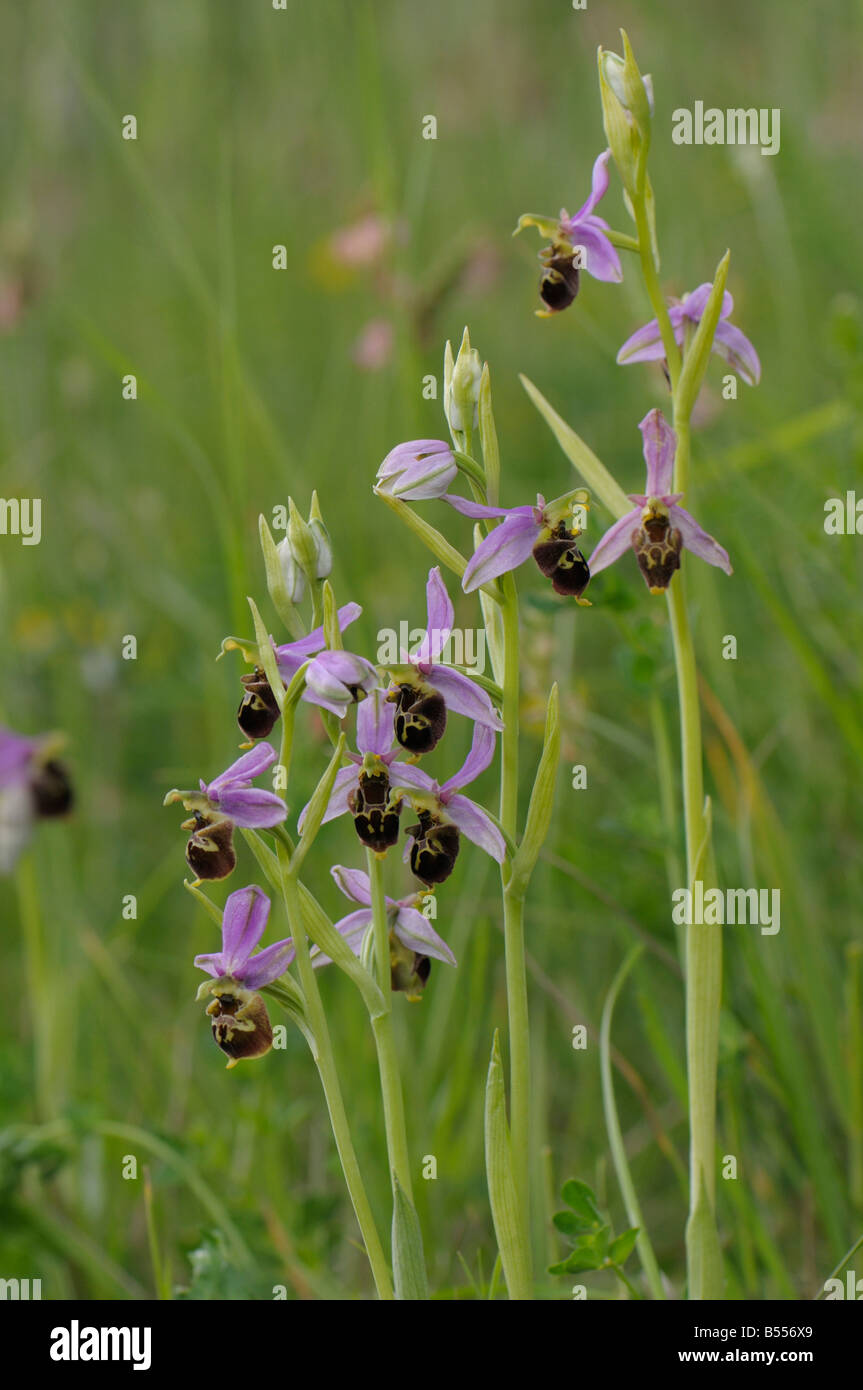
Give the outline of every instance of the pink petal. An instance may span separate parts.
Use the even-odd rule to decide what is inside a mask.
[[[583,269],[594,278],[600,281],[618,283],[623,280],[623,271],[618,253],[601,228],[606,224],[598,225],[603,220],[599,218],[574,226],[571,233],[573,245],[584,247],[585,254]]]
[[[486,812],[467,797],[455,795],[447,803],[446,810],[448,816],[464,835],[482,849],[499,863],[503,862],[506,854],[506,845],[501,833],[488,816]]]
[[[465,592],[471,592],[496,577],[517,567],[530,555],[537,538],[539,529],[533,515],[533,508],[525,508],[516,515],[511,515],[497,527],[481,542],[467,566],[463,579],[462,586]]]
[[[233,974],[245,964],[263,934],[267,924],[271,906],[270,900],[260,887],[252,885],[230,894],[225,903],[222,922],[222,960],[224,973]]]
[[[678,528],[681,533],[685,547],[708,563],[722,569],[729,575],[733,572],[729,556],[723,547],[701,527],[693,517],[683,508],[675,504],[670,510],[671,523]]]
[[[639,427],[643,437],[643,449],[647,467],[647,477],[646,492],[651,497],[659,497],[669,492],[672,482],[676,441],[676,436],[659,409],[653,409],[641,420]]]
[[[503,728],[503,723],[487,692],[462,673],[440,665],[435,665],[430,669],[428,681],[444,698],[448,708],[482,725],[498,730]]]
[[[266,948],[253,957],[239,977],[247,988],[254,990],[271,983],[283,975],[295,957],[295,952],[292,940],[287,938]]]
[[[454,609],[441,576],[439,567],[435,567],[429,571],[427,586],[427,632],[413,659],[418,662],[425,663],[434,661],[446,645],[451,633],[454,620]]]
[[[238,759],[227,769],[209,784],[208,791],[218,794],[222,788],[232,783],[250,781],[273,764],[277,756],[275,749],[268,743],[264,742],[258,744]]]
[[[357,712],[357,746],[361,753],[371,753],[382,756],[388,752],[393,744],[395,707],[393,703],[387,700],[385,691],[377,687],[360,703]]]
[[[608,164],[611,157],[611,149],[606,149],[595,160],[592,171],[591,193],[583,205],[569,222],[577,223],[591,215],[599,202],[605,194],[608,188],[609,182]]]
[[[633,334],[622,346],[617,355],[617,364],[624,365],[640,361],[662,360],[665,356],[665,350],[662,341],[658,321],[654,319]],[[682,321],[683,313],[681,306],[677,305],[669,307],[669,314],[676,341],[682,345],[684,333]]]
[[[411,907],[400,906],[395,923],[395,933],[404,945],[422,955],[430,957],[454,966],[457,964],[456,959],[448,946],[436,932],[422,913]]]
[[[448,805],[451,799],[446,793],[468,785],[487,769],[493,759],[496,745],[496,736],[492,729],[481,724],[475,724],[471,749],[460,770],[447,780],[440,789],[440,795],[443,802]]]
[[[287,809],[284,801],[275,793],[256,788],[229,788],[220,795],[218,803],[220,810],[238,826],[246,828],[270,828],[281,823],[286,819]]]
[[[703,314],[713,287],[711,283],[705,282],[684,297],[680,306],[684,315],[691,320],[698,322]],[[725,320],[733,310],[733,299],[730,293],[725,291],[723,297],[720,319]]]
[[[631,545],[632,533],[639,521],[641,508],[628,513],[612,525],[599,541],[588,561],[592,577],[621,557]]]
[[[341,892],[348,898],[365,906],[371,906],[371,893],[368,875],[361,870],[347,868],[337,864],[331,868],[330,872]]]
[[[716,330],[712,349],[729,364],[747,385],[758,385],[761,373],[761,364],[753,344],[739,329],[729,323],[720,322]]]

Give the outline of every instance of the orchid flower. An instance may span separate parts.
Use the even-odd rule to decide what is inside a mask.
[[[234,1067],[239,1060],[262,1056],[271,1049],[273,1034],[264,1001],[256,991],[278,979],[286,970],[294,957],[293,945],[289,938],[253,953],[265,930],[271,907],[270,900],[259,887],[253,885],[230,894],[225,904],[222,921],[222,951],[195,956],[194,965],[209,975],[213,981],[202,984],[197,996],[214,995],[206,1011],[211,1018],[214,1039],[229,1058],[228,1067]]]
[[[340,719],[344,718],[350,705],[364,699],[378,684],[378,676],[375,667],[363,657],[343,650],[329,650],[323,652],[311,661],[306,671],[306,687],[302,696],[303,701],[323,707],[334,714]]]
[[[237,723],[247,738],[254,740],[268,738],[281,714],[280,707],[263,668],[257,664],[257,658],[251,655],[252,645],[230,637],[223,644],[223,651],[238,646],[254,664],[254,670],[240,678],[244,688],[244,695],[237,712]],[[285,687],[289,684],[304,663],[324,650],[327,644],[322,625],[303,638],[279,646],[273,645],[278,670]],[[361,605],[349,603],[338,610],[339,631],[343,632],[362,612]]]
[[[352,814],[357,833],[362,843],[380,854],[398,842],[401,798],[392,794],[391,783],[394,778],[405,786],[415,771],[412,767],[395,761],[401,749],[393,746],[395,710],[383,691],[377,688],[358,707],[356,732],[357,752],[347,752],[351,765],[338,770],[322,824],[348,812]],[[299,816],[298,828],[302,833],[310,802]]]
[[[543,496],[538,494],[536,506],[526,505],[508,509],[487,506],[448,493],[444,499],[459,512],[473,519],[505,518],[478,546],[465,571],[462,586],[465,592],[472,592],[499,576],[516,568],[532,554],[543,575],[552,580],[552,586],[557,593],[575,598],[577,603],[589,607],[589,602],[581,597],[590,579],[591,570],[575,541],[582,529],[579,521],[587,506],[585,489],[579,489],[547,504]]]
[[[558,222],[539,215],[525,214],[519,220],[517,231],[532,224],[551,239],[552,244],[539,254],[544,267],[540,285],[540,296],[546,308],[539,314],[546,316],[567,308],[574,300],[579,291],[580,270],[585,269],[593,278],[607,282],[620,282],[623,277],[619,256],[608,235],[610,229],[605,221],[595,214],[595,208],[607,191],[609,183],[608,163],[612,152],[607,149],[598,156],[593,165],[591,193],[582,206],[571,218],[563,209]]]
[[[444,494],[459,471],[451,447],[442,440],[410,440],[397,446],[385,457],[378,470],[376,491],[407,501],[435,498]]]
[[[632,547],[651,594],[659,594],[667,589],[675,570],[679,568],[681,550],[685,548],[731,575],[732,569],[728,554],[718,542],[704,531],[696,521],[679,503],[680,494],[671,494],[676,437],[659,410],[655,408],[640,422],[647,470],[646,495],[628,495],[636,505],[633,510],[615,522],[600,540],[590,558],[591,572],[596,575]]]
[[[275,762],[277,754],[270,744],[262,743],[255,746],[209,783],[199,782],[200,791],[174,789],[165,796],[164,806],[179,801],[194,815],[180,827],[192,832],[186,848],[187,863],[199,879],[217,880],[227,877],[237,865],[233,843],[233,826],[248,828],[271,828],[285,821],[287,811],[284,801],[276,793],[251,786],[252,780]]]
[[[760,361],[753,345],[740,330],[727,321],[733,309],[733,298],[729,292],[724,292],[720,317],[711,349],[727,362],[747,385],[756,385],[760,379],[761,371]],[[693,331],[700,321],[712,289],[711,283],[704,283],[678,301],[670,301],[669,316],[677,343],[683,348],[687,333]],[[623,345],[616,356],[618,364],[627,365],[634,362],[664,360],[665,353],[658,321],[653,319],[633,334]]]
[[[430,974],[430,958],[455,966],[456,960],[452,952],[417,906],[420,896],[415,894],[408,898],[397,900],[386,898],[390,948],[391,982],[392,990],[405,992],[409,1000],[418,1000]],[[330,870],[343,895],[362,906],[334,925],[356,954],[360,954],[365,936],[373,921],[371,889],[368,875],[361,871],[337,865]]]
[[[71,786],[65,767],[54,756],[62,745],[63,739],[56,735],[29,738],[0,727],[0,874],[10,873],[29,840],[34,820],[63,816],[71,809],[73,798]]]
[[[454,618],[454,609],[437,566],[429,571],[427,586],[427,629],[418,647],[412,652],[401,650],[401,664],[388,667],[395,686],[390,696],[396,703],[395,735],[402,747],[415,754],[428,753],[438,744],[445,730],[448,708],[490,729],[501,730],[503,724],[487,693],[464,674],[440,663],[438,658],[450,639]]]
[[[473,781],[489,766],[495,751],[496,733],[487,726],[475,724],[471,749],[462,767],[441,786],[419,767],[410,766],[407,780],[401,780],[404,770],[399,767],[400,781],[392,780],[399,790],[406,788],[420,822],[406,831],[409,839],[405,854],[416,877],[428,886],[442,882],[451,875],[460,847],[461,832],[498,862],[503,862],[506,854],[506,844],[502,834],[486,811],[461,793],[461,789]]]

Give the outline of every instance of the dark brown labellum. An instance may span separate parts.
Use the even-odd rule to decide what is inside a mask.
[[[422,810],[419,814],[419,824],[408,828],[406,833],[415,838],[410,853],[410,867],[415,876],[428,887],[444,882],[452,873],[460,849],[460,835],[456,826],[436,820],[430,812]]]
[[[442,696],[434,690],[424,693],[409,685],[400,685],[395,722],[396,739],[402,747],[415,754],[423,754],[433,750],[444,734],[447,720],[446,704]]]
[[[236,865],[236,856],[233,844],[233,822],[225,817],[205,814],[196,811],[190,821],[185,822],[182,828],[194,831],[186,846],[186,860],[195,875],[202,880],[220,880],[230,876]]]
[[[671,526],[669,517],[660,515],[651,515],[632,535],[632,543],[640,569],[651,592],[658,593],[667,589],[675,571],[680,568],[680,554],[682,547],[682,537],[680,531]]]
[[[558,594],[580,598],[590,580],[590,569],[573,536],[561,521],[554,534],[549,540],[537,542],[533,550],[533,556],[541,572],[552,581],[552,587]]]
[[[257,668],[254,672],[241,677],[245,692],[237,713],[237,721],[240,728],[247,737],[256,740],[268,737],[280,716],[280,710],[263,669]]]
[[[272,1047],[273,1033],[265,1004],[260,995],[239,989],[236,995],[225,993],[216,996],[206,1010],[212,1019],[212,1033],[217,1045],[233,1062],[265,1055]]]
[[[547,309],[552,312],[559,312],[569,307],[574,301],[579,291],[580,273],[578,266],[574,262],[574,249],[565,243],[556,243],[540,253],[544,268],[540,281],[539,294]]]
[[[36,816],[40,818],[50,818],[63,816],[68,813],[74,802],[73,792],[67,771],[61,763],[54,760],[49,760],[39,767],[30,783]]]
[[[376,773],[360,772],[357,789],[349,796],[349,806],[358,836],[363,844],[377,852],[382,852],[398,843],[399,821],[402,804],[401,799],[392,795],[387,771],[383,770]]]

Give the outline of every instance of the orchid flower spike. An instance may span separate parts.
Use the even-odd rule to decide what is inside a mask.
[[[486,811],[461,793],[461,789],[476,779],[489,765],[494,755],[496,738],[494,730],[476,723],[471,750],[460,770],[441,785],[419,767],[399,767],[399,790],[406,790],[419,818],[418,824],[407,829],[408,841],[405,854],[416,877],[428,887],[445,881],[452,873],[459,850],[461,833],[500,863],[505,859],[506,845],[502,833]]]
[[[757,385],[761,374],[760,360],[752,343],[740,330],[727,321],[733,309],[733,298],[729,292],[724,292],[720,317],[711,350],[725,360],[747,385]],[[712,289],[711,283],[704,283],[678,301],[670,301],[669,316],[678,346],[684,347],[687,332],[692,332],[700,321]],[[665,354],[658,321],[654,319],[633,334],[623,345],[617,355],[617,364],[626,365],[634,362],[664,360]]]
[[[252,780],[275,762],[278,755],[269,743],[261,743],[240,757],[227,769],[208,784],[201,780],[199,791],[174,789],[165,796],[164,806],[180,801],[193,816],[180,827],[192,832],[186,848],[186,860],[198,879],[219,880],[229,876],[237,864],[232,835],[234,828],[271,828],[285,821],[287,811],[284,801],[276,793],[251,786]]]
[[[409,1000],[418,1001],[429,978],[432,958],[454,966],[457,962],[450,949],[417,906],[423,895],[415,895],[401,900],[385,899],[388,919],[392,991],[403,991]],[[373,922],[371,891],[368,875],[361,871],[337,865],[330,869],[335,882],[346,897],[363,906],[334,925],[356,954],[360,954],[365,936]]]
[[[556,224],[553,219],[527,213],[518,220],[517,232],[528,226],[536,226],[542,234],[551,237],[551,244],[540,253],[543,270],[540,282],[540,296],[545,308],[536,312],[541,316],[549,316],[570,306],[578,294],[581,270],[586,270],[592,277],[605,282],[621,282],[623,277],[619,256],[608,235],[609,225],[594,211],[607,190],[609,182],[608,164],[612,151],[606,150],[598,156],[593,165],[591,194],[572,218],[563,209]]]
[[[505,518],[479,545],[468,564],[463,577],[464,592],[472,592],[499,576],[516,568],[532,555],[542,573],[551,580],[556,593],[574,598],[581,606],[589,606],[589,601],[582,598],[592,571],[575,541],[581,533],[588,506],[588,493],[583,489],[578,489],[547,504],[542,496],[538,494],[536,506],[526,505],[508,509],[488,506],[449,494],[444,499],[459,512],[473,519]]]
[[[647,472],[646,495],[629,495],[636,507],[613,524],[597,544],[589,563],[594,575],[618,559],[631,547],[634,551],[640,568],[651,594],[665,592],[680,563],[680,551],[685,548],[731,575],[732,567],[727,553],[679,503],[680,494],[671,494],[676,436],[658,409],[654,409],[640,422]]]
[[[259,887],[253,885],[230,894],[224,907],[222,923],[222,948],[220,952],[195,956],[194,964],[213,978],[200,987],[198,999],[210,993],[213,997],[205,1012],[211,1019],[214,1040],[229,1059],[228,1068],[235,1066],[239,1060],[262,1056],[271,1049],[273,1034],[264,1001],[256,991],[278,979],[287,969],[294,957],[293,944],[288,938],[253,954],[265,930],[271,907],[270,900]]]
[[[394,685],[388,697],[396,703],[395,734],[398,742],[412,754],[423,754],[432,750],[441,739],[446,727],[448,708],[492,730],[502,730],[503,724],[487,693],[463,673],[441,663],[438,659],[449,641],[454,621],[454,609],[437,566],[429,571],[427,586],[427,628],[420,643],[413,652],[401,651],[401,664],[388,666]]]
[[[0,874],[10,873],[27,844],[36,820],[65,816],[73,804],[72,788],[66,768],[56,757],[64,742],[61,735],[48,735],[32,738],[19,735],[8,729],[0,728]]]
[[[457,475],[458,468],[450,446],[440,440],[413,440],[398,445],[387,455],[378,469],[376,491],[406,501],[441,497]]]

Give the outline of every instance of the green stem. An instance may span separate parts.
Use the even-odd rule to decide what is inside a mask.
[[[283,868],[282,881],[284,900],[296,955],[298,972],[305,999],[306,1014],[315,1042],[312,1052],[320,1076],[335,1140],[346,1183],[370,1263],[379,1299],[388,1301],[394,1298],[388,1266],[375,1224],[351,1137],[326,1017],[308,947],[308,942],[303,924],[297,880]]]
[[[644,189],[646,181],[643,175],[640,180],[642,190],[639,196],[633,199],[633,207],[638,235],[638,249],[645,286],[660,329],[673,390],[676,386],[681,366],[681,354],[675,338],[666,303],[662,290],[655,261]]]
[[[387,1005],[386,1013],[371,1019],[378,1056],[391,1180],[396,1178],[408,1199],[412,1202],[412,1183],[405,1121],[402,1086],[392,1024],[392,998],[389,929],[383,883],[382,862],[372,850],[367,850],[367,863],[372,901],[375,960],[378,983]]]
[[[723,1298],[723,1283],[715,1216],[715,1164],[718,1045],[722,981],[722,942],[720,926],[692,922],[686,927],[686,1020],[690,1139],[690,1217],[687,1229],[688,1290],[690,1299]],[[685,576],[681,570],[674,577],[667,594],[676,671],[680,714],[682,771],[688,888],[692,889],[697,877],[703,879],[706,891],[713,886],[714,870],[704,806],[702,735],[696,659],[686,600]],[[688,420],[674,416],[677,439],[674,491],[684,491],[688,482],[690,436]]]
[[[524,932],[524,895],[509,892],[510,865],[505,861],[502,872],[506,974],[510,1062],[510,1129],[514,1179],[518,1203],[525,1267],[530,1281],[531,1256],[530,1239],[530,1066],[529,1017]],[[502,755],[500,821],[505,834],[514,842],[517,836],[519,757],[519,654],[518,601],[514,578],[510,572],[504,579],[502,611],[504,659]],[[529,1291],[519,1297],[532,1297]]]

